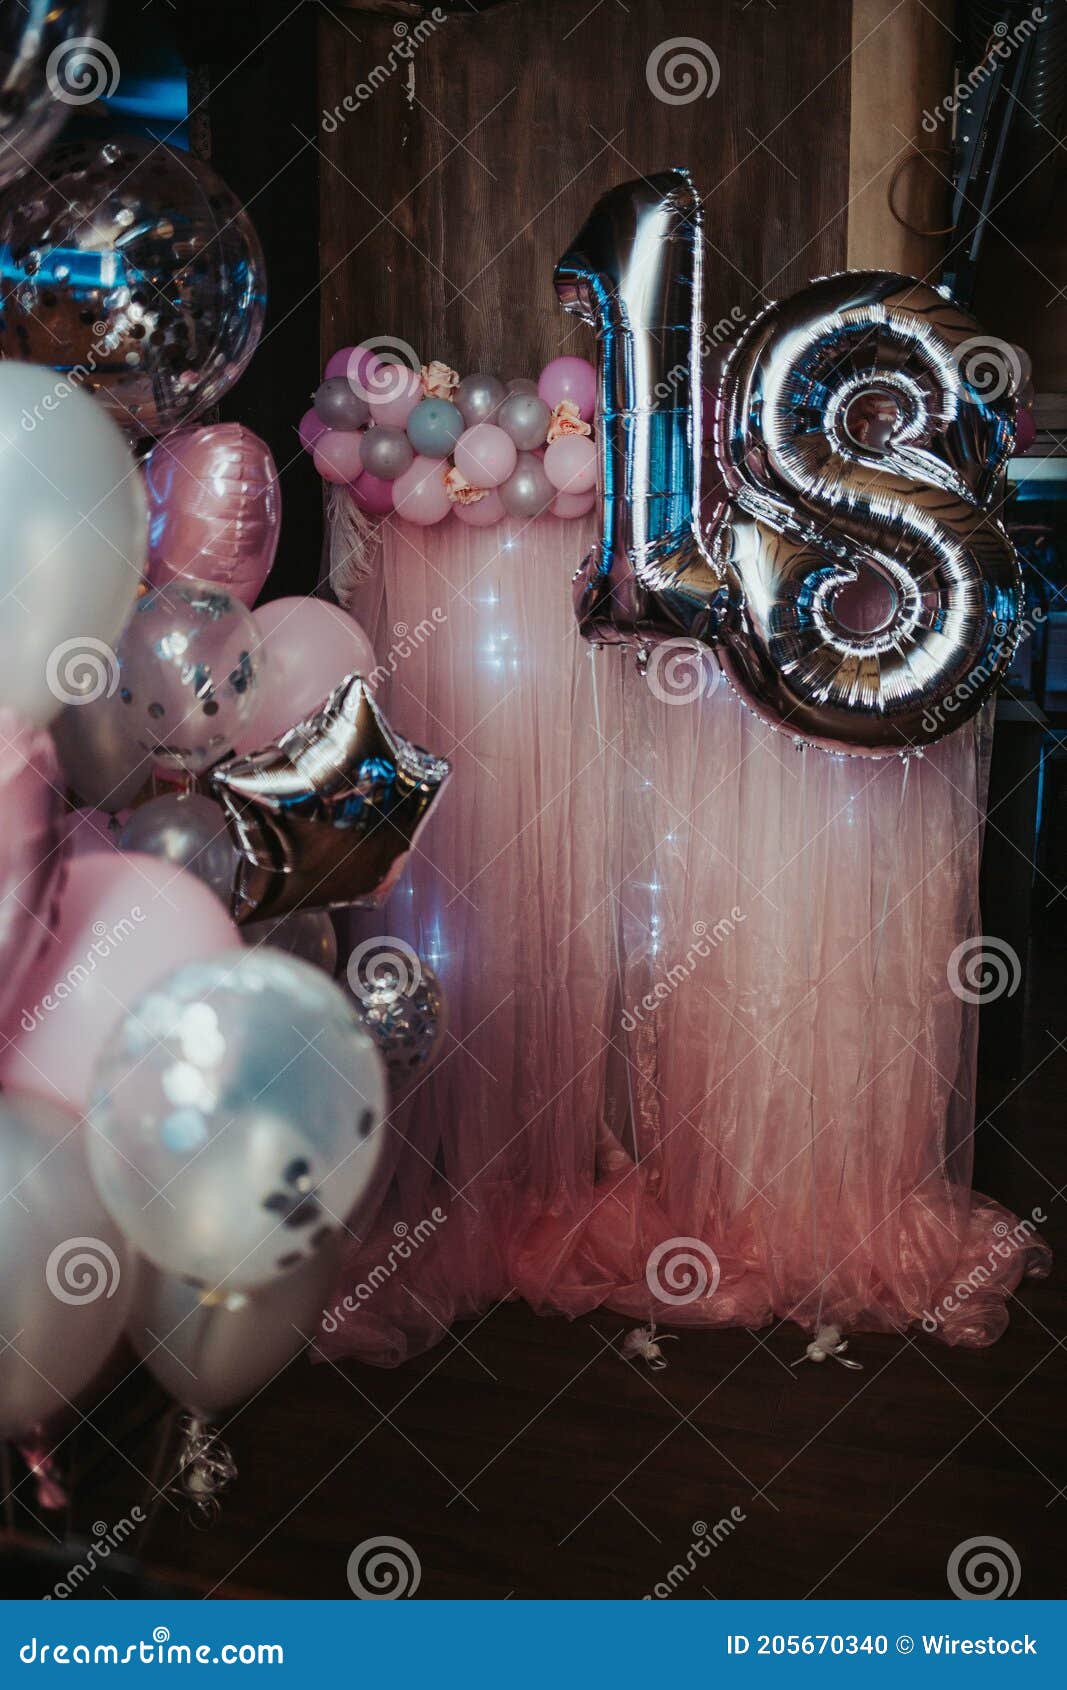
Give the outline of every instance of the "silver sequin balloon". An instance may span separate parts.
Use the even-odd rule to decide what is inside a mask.
[[[13,0],[0,6],[0,190],[29,171],[65,122],[81,106],[114,92],[119,80],[119,63],[111,48],[98,37],[106,6],[99,0]]]
[[[346,974],[362,1023],[373,1039],[385,1063],[387,1074],[394,1084],[404,1084],[429,1066],[438,1054],[447,1026],[446,1004],[441,984],[432,968],[401,940],[388,937],[367,940],[358,945],[349,958]]]
[[[42,160],[37,173],[0,201],[0,351],[5,357],[55,366],[95,392],[130,435],[160,434],[189,421],[220,398],[239,378],[259,341],[265,309],[266,285],[263,259],[254,227],[235,196],[211,169],[191,155],[138,137],[103,143],[58,145]]]
[[[880,756],[931,744],[976,712],[1007,670],[1019,632],[1022,584],[1013,547],[995,512],[1011,442],[1012,378],[980,383],[970,375],[984,340],[974,321],[926,284],[889,272],[858,272],[825,278],[763,313],[744,331],[725,372],[716,414],[715,451],[731,497],[713,532],[704,532],[701,503],[702,210],[688,172],[677,170],[616,188],[600,201],[555,272],[560,300],[598,329],[598,445],[603,531],[576,575],[576,609],[582,632],[593,641],[632,643],[643,656],[660,640],[683,637],[717,646],[723,667],[742,698],[768,724],[830,751]]]

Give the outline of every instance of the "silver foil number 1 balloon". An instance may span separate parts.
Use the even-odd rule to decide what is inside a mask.
[[[983,399],[964,378],[978,326],[933,288],[898,274],[862,271],[826,278],[767,310],[744,331],[727,366],[717,404],[714,444],[731,505],[716,534],[700,528],[701,209],[687,172],[674,171],[616,189],[600,202],[555,274],[561,300],[598,327],[603,533],[577,576],[577,612],[586,637],[639,645],[685,635],[712,645],[742,699],[768,724],[828,750],[881,756],[931,743],[975,713],[1007,670],[1018,637],[1022,586],[1011,542],[993,511],[1011,441],[1011,393]]]

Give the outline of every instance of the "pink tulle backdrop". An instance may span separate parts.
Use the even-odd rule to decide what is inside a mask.
[[[753,719],[708,668],[640,676],[630,654],[585,648],[575,631],[567,583],[593,532],[586,521],[472,530],[451,519],[426,531],[388,520],[380,564],[351,600],[390,676],[380,692],[397,727],[455,762],[453,782],[384,910],[358,918],[358,931],[403,937],[439,971],[451,1005],[445,1054],[395,1116],[409,1140],[375,1233],[351,1248],[337,1295],[351,1302],[321,1339],[325,1350],[391,1366],[439,1340],[452,1322],[517,1293],[541,1312],[574,1315],[602,1306],[666,1325],[759,1325],[778,1315],[803,1326],[882,1331],[921,1321],[952,1343],[987,1344],[1005,1327],[1005,1297],[1023,1274],[1047,1271],[1045,1246],[996,1206],[969,1193],[977,1011],[951,988],[949,958],[978,928],[977,887],[989,722],[958,731],[921,759],[871,762],[803,750]],[[684,1259],[672,1279],[672,1252],[707,1269],[705,1294],[690,1299]],[[649,1288],[654,1259],[667,1299]]]

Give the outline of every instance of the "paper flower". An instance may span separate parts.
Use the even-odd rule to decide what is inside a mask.
[[[562,400],[552,411],[547,432],[547,442],[551,443],[560,438],[569,435],[578,435],[589,436],[592,431],[590,424],[582,420],[578,405],[570,400]]]
[[[486,497],[488,490],[474,486],[458,467],[451,466],[443,477],[450,502],[465,505],[473,504]]]
[[[428,364],[422,365],[420,369],[420,378],[424,396],[442,399],[450,401],[460,379],[458,373],[439,360],[433,360]]]

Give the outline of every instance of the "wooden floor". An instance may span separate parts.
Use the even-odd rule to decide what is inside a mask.
[[[860,1337],[853,1346],[862,1374],[833,1365],[792,1367],[804,1344],[795,1326],[764,1332],[687,1333],[666,1347],[671,1365],[657,1375],[622,1362],[616,1348],[628,1322],[605,1312],[575,1323],[540,1319],[513,1303],[457,1330],[437,1350],[394,1372],[296,1361],[261,1396],[233,1416],[225,1433],[241,1471],[213,1526],[199,1530],[166,1502],[139,1536],[148,1570],[191,1594],[349,1598],[346,1565],[355,1546],[379,1535],[405,1540],[421,1565],[420,1598],[638,1598],[693,1560],[674,1597],[943,1597],[950,1552],[969,1538],[1001,1538],[1021,1562],[1020,1597],[1062,1596],[1065,1525],[1064,1401],[1067,1366],[1064,1280],[1057,1274],[1020,1290],[1006,1338],[987,1352],[950,1351],[928,1338]],[[1020,1214],[1041,1207],[1063,1259],[1067,1046],[1058,1047],[1064,951],[1058,946],[1031,984],[1026,1080],[993,1111],[982,1130],[988,1182]],[[94,1521],[114,1526],[143,1497],[157,1435],[158,1401],[138,1374],[113,1394],[96,1430],[77,1433],[76,1525],[90,1537]],[[707,1557],[689,1556],[690,1545],[722,1520],[730,1522]],[[117,1568],[102,1583],[118,1593]]]

